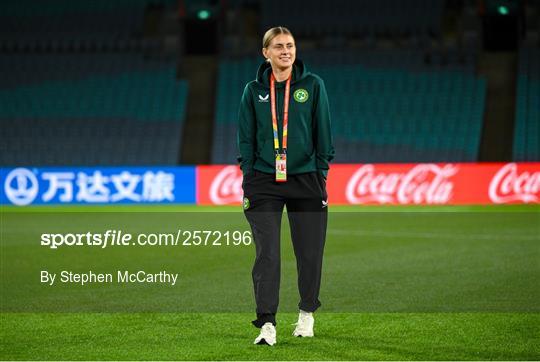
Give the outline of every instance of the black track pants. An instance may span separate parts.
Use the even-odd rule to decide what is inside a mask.
[[[293,246],[297,262],[298,286],[300,297],[299,309],[312,313],[320,306],[319,295],[323,253],[326,235],[328,211],[325,179],[317,172],[294,175],[288,175],[288,181],[284,183],[276,183],[274,174],[267,174],[256,171],[244,178],[243,186],[244,194],[244,212],[251,227],[256,248],[256,257],[252,272],[257,318],[252,324],[260,328],[266,322],[274,323],[279,301],[280,271],[280,229],[283,210],[286,204]]]

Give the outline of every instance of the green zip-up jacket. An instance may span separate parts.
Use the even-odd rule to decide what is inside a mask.
[[[326,177],[329,167],[329,163],[334,157],[334,149],[331,131],[331,123],[328,98],[323,80],[315,74],[308,72],[303,62],[297,59],[293,66],[290,91],[289,108],[287,152],[287,174],[296,174],[319,171]],[[255,170],[267,173],[275,173],[275,154],[272,124],[270,93],[270,83],[271,65],[266,62],[259,67],[256,79],[248,83],[244,89],[239,112],[239,119],[237,143],[240,155],[238,159],[244,175],[248,174]],[[284,95],[286,81],[276,83],[276,95],[278,126],[278,137],[281,152],[282,142]]]

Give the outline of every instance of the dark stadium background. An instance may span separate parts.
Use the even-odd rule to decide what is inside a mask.
[[[539,161],[539,0],[477,0],[283,1],[236,0],[226,1],[129,0],[106,1],[27,0],[3,2],[0,14],[0,115],[2,134],[0,166],[82,166],[210,164],[234,164],[236,160],[235,137],[237,108],[244,84],[253,78],[260,61],[261,36],[267,28],[277,25],[289,26],[297,38],[298,56],[325,79],[331,102],[337,162],[418,162]]]

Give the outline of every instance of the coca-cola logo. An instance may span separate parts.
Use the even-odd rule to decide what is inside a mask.
[[[355,204],[373,203],[426,204],[443,204],[448,203],[452,196],[454,185],[450,178],[457,173],[458,167],[451,164],[440,166],[433,164],[420,164],[403,173],[390,173],[376,172],[375,166],[370,163],[359,168],[350,179],[346,188],[346,197],[349,202]]]
[[[509,163],[502,167],[495,175],[491,181],[489,187],[489,198],[495,203],[506,203],[516,201],[522,201],[526,203],[539,201],[540,181],[540,172],[524,172],[520,174],[518,172],[518,167],[516,163]]]
[[[215,177],[210,186],[210,198],[213,204],[221,205],[235,203],[241,203],[243,194],[242,187],[243,176],[240,170],[237,166],[227,166],[222,169]]]

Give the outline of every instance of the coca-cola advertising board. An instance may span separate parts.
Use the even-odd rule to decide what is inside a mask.
[[[358,204],[421,205],[509,204],[514,203],[540,203],[540,163],[423,163],[421,164],[340,164],[332,165],[327,182],[327,189],[330,203],[336,205]],[[196,171],[197,187],[197,204],[206,205],[217,205],[240,204],[242,200],[242,173],[237,165],[198,166]]]

